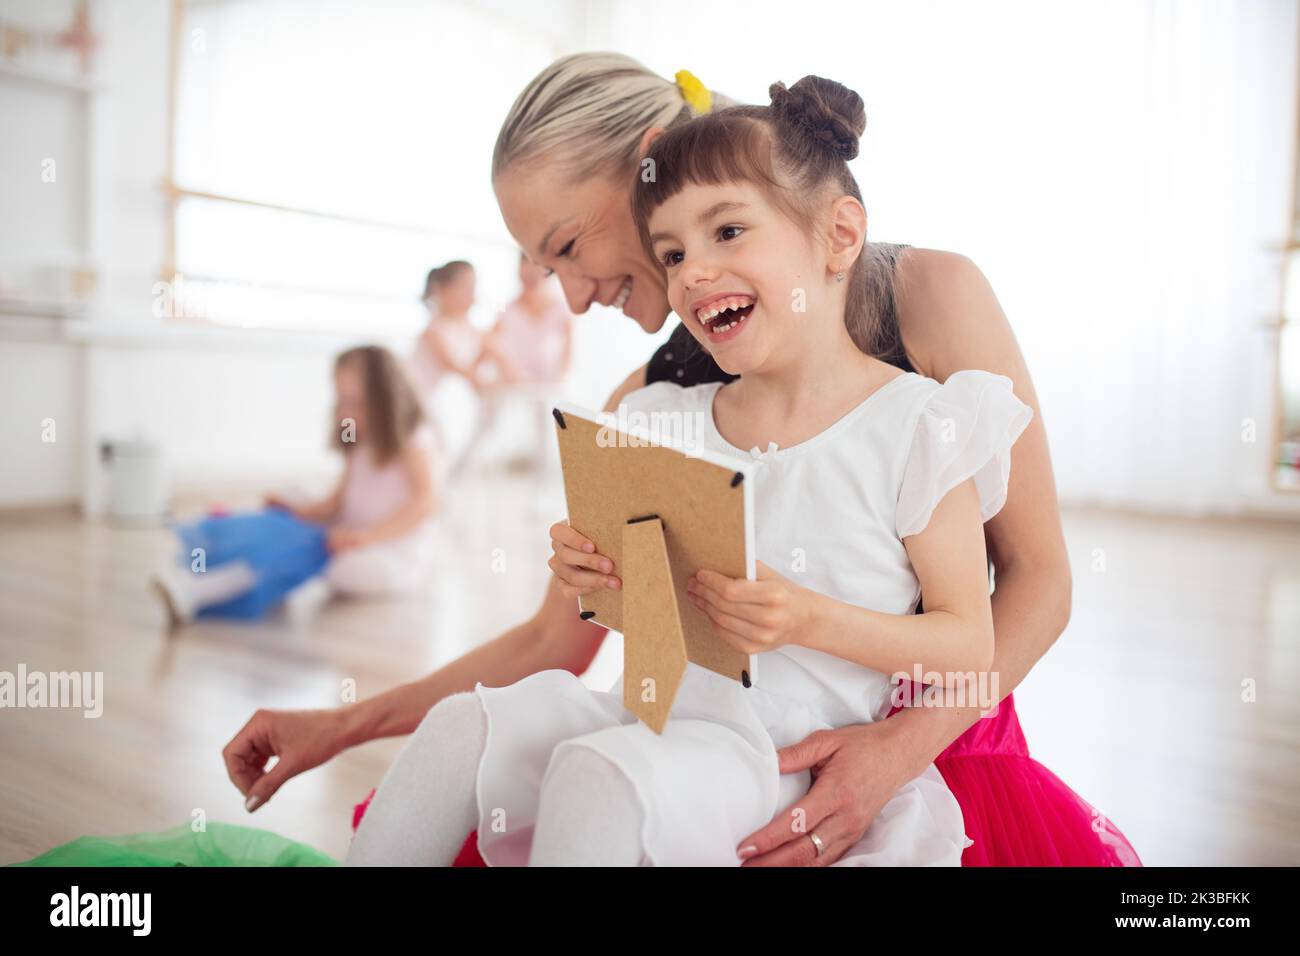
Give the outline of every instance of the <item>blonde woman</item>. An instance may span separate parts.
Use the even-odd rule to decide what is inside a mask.
[[[1125,865],[1139,862],[1121,833],[1028,755],[1010,694],[1061,633],[1070,615],[1071,579],[1041,411],[1015,336],[986,279],[970,259],[953,252],[868,242],[851,278],[850,302],[865,302],[873,322],[850,331],[859,349],[900,368],[944,382],[956,370],[979,369],[1007,376],[1034,417],[1014,447],[1007,503],[985,527],[987,550],[997,578],[992,603],[995,643],[993,665],[1004,698],[995,715],[981,721],[977,707],[911,707],[876,722],[817,733],[778,752],[782,774],[812,771],[813,785],[801,801],[807,830],[793,833],[785,812],[735,847],[746,865],[827,865],[862,839],[891,796],[934,762],[960,805],[970,844],[962,865]],[[619,309],[649,333],[660,331],[670,315],[664,272],[644,251],[631,211],[631,196],[642,159],[659,133],[728,103],[685,72],[669,81],[619,53],[590,53],[563,57],[544,70],[519,96],[501,128],[493,157],[493,184],[507,227],[531,259],[557,274],[572,312],[580,315],[597,303]],[[437,768],[421,764],[425,715],[440,701],[465,713],[468,748],[480,731],[469,693],[477,683],[500,687],[549,668],[583,672],[607,633],[576,615],[574,589],[619,586],[618,569],[572,529],[561,523],[551,528],[557,577],[534,617],[419,681],[337,711],[258,711],[224,751],[230,777],[254,810],[291,777],[359,742],[417,731],[383,786],[413,801],[440,785]],[[608,398],[607,409],[647,384],[666,380],[689,386],[727,378],[681,327]],[[1064,792],[1070,796],[1078,842],[1054,848],[1042,815]],[[466,806],[467,831],[477,823],[477,807]]]

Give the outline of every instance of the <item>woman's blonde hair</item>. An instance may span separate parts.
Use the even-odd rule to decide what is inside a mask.
[[[613,52],[576,53],[556,60],[533,79],[515,101],[501,127],[493,152],[492,171],[493,179],[509,168],[541,156],[572,181],[605,174],[617,175],[635,168],[638,147],[645,132],[653,127],[669,128],[695,115],[676,82],[664,78],[629,56]],[[735,102],[715,92],[712,96],[714,110]]]

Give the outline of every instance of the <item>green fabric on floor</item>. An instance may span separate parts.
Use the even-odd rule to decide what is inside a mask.
[[[195,833],[187,823],[162,832],[105,837],[86,836],[57,847],[31,860],[11,865],[21,867],[326,867],[338,866],[339,862],[320,851],[264,830],[223,823],[208,823],[205,831]]]

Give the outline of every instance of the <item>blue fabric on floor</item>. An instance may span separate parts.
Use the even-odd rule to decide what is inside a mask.
[[[261,511],[209,517],[173,528],[183,547],[182,559],[185,567],[192,568],[194,549],[203,549],[207,569],[215,568],[240,559],[252,566],[257,578],[257,586],[239,597],[201,610],[198,616],[249,619],[262,618],[292,590],[324,570],[329,560],[325,528],[303,521],[285,510],[270,508]]]

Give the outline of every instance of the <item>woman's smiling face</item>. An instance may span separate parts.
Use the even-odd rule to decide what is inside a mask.
[[[814,248],[805,232],[773,206],[757,187],[744,182],[722,185],[688,185],[652,212],[648,225],[655,257],[666,274],[668,301],[692,333],[725,372],[741,375],[768,367],[772,358],[787,352],[802,323],[833,308],[826,289],[826,256]]]
[[[557,274],[571,312],[584,314],[593,303],[619,308],[650,334],[662,329],[670,309],[664,293],[664,271],[648,259],[637,234],[630,207],[632,183],[619,184],[603,176],[567,184],[550,165],[540,161],[531,166],[509,168],[494,180],[494,189],[507,228],[526,254],[535,262]]]

